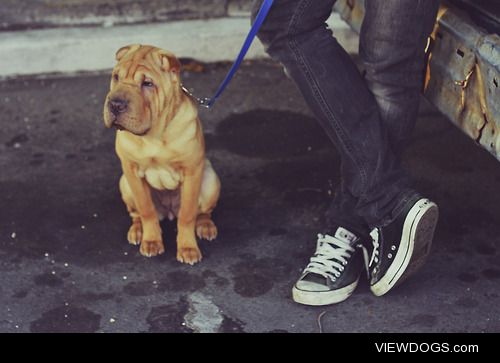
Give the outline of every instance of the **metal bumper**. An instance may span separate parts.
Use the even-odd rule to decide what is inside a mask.
[[[469,136],[500,160],[500,37],[496,34],[490,34],[484,29],[475,23],[465,11],[460,10],[450,3],[444,3],[441,8],[438,15],[438,20],[431,38],[431,44],[424,95],[428,99],[457,126]],[[334,8],[355,30],[359,32],[364,14],[364,0],[338,0]]]

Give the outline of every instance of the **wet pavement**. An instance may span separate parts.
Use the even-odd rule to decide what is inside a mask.
[[[364,278],[351,299],[331,307],[305,307],[292,302],[291,288],[314,249],[316,234],[325,228],[322,217],[338,179],[339,157],[306,108],[296,88],[277,65],[267,62],[246,63],[214,110],[202,112],[209,156],[222,181],[222,195],[213,217],[221,233],[214,242],[199,242],[205,259],[193,267],[175,261],[175,224],[163,223],[166,254],[152,259],[145,258],[125,240],[130,221],[118,192],[120,165],[114,151],[114,132],[104,128],[101,113],[109,76],[87,75],[69,78],[11,80],[0,83],[0,267],[0,332],[319,332],[317,318],[323,311],[322,324],[324,332],[500,332],[500,164],[424,102],[414,139],[404,159],[420,190],[440,204],[441,218],[430,258],[418,274],[382,298],[373,297]],[[184,83],[202,97],[211,94],[229,65],[208,65],[202,73],[184,73]]]

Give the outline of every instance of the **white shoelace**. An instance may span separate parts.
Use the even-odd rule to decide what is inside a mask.
[[[367,248],[361,244],[357,245],[362,249],[363,253],[364,260],[365,266],[367,273],[369,279],[370,277],[370,268],[373,264],[374,263],[378,263],[379,257],[379,246],[380,248],[379,239],[379,230],[378,228],[374,228],[370,233],[370,237],[372,238],[373,249],[372,254],[370,259],[370,257]]]
[[[379,230],[378,228],[374,228],[370,233],[371,239],[372,237],[373,248],[373,252],[370,260],[368,266],[371,267],[373,263],[373,262],[378,263],[379,249],[380,246],[379,241]]]
[[[313,257],[311,257],[310,262],[304,270],[304,274],[309,273],[314,273],[330,279],[334,281],[340,276],[344,268],[355,249],[346,241],[327,235],[318,234],[317,246],[316,251]]]

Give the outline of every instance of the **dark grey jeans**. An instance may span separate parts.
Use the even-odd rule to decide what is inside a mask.
[[[362,76],[349,56],[332,35],[325,22],[331,13],[335,0],[276,0],[259,33],[259,38],[272,58],[282,63],[290,77],[295,81],[306,101],[327,134],[337,148],[341,156],[341,180],[328,213],[329,224],[342,225],[359,233],[365,233],[375,226],[385,226],[397,217],[404,208],[418,197],[400,163],[400,156],[411,135],[417,115],[419,96],[422,86],[426,43],[436,17],[439,0],[366,0],[366,14],[360,37],[360,55],[364,70]],[[263,1],[255,0],[252,20]]]

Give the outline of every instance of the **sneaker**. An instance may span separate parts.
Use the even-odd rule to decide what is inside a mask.
[[[299,279],[293,287],[292,293],[294,301],[301,304],[318,306],[338,303],[345,300],[352,294],[358,283],[360,273],[364,267],[363,255],[360,243],[360,238],[345,228],[339,227],[334,236],[318,234],[316,251]]]
[[[423,265],[430,251],[434,232],[438,218],[438,206],[428,199],[422,198],[402,212],[400,216],[390,224],[381,228],[375,228],[370,234],[373,240],[373,250],[371,260],[369,264],[371,291],[377,296],[382,296],[413,274]]]

